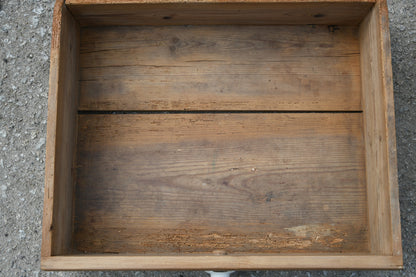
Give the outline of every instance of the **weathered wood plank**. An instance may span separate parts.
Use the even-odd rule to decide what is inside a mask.
[[[86,28],[82,30],[81,61],[81,80],[80,109],[85,110],[342,110],[361,110],[360,52],[358,40],[358,29],[354,27],[341,27],[333,32],[325,26],[177,26],[175,27],[128,27]]]
[[[98,253],[202,253],[221,251],[232,253],[319,252],[364,252],[368,251],[366,198],[361,114],[312,114],[280,114],[187,114],[79,115],[78,164],[74,242],[77,250]]]
[[[73,157],[75,152],[76,136],[77,127],[76,127],[79,81],[78,62],[80,37],[79,26],[64,5],[64,1],[58,0],[55,5],[52,38],[49,87],[48,116],[45,173],[45,186],[41,257],[71,253],[72,216],[74,183],[73,173]]]
[[[134,1],[90,1],[68,0],[66,2],[69,8],[81,25],[95,26],[100,25],[112,26],[117,25],[181,25],[186,24],[201,25],[214,24],[254,24],[258,25],[271,24],[314,24],[337,25],[358,25],[374,4],[375,0],[365,1],[289,1],[247,1],[223,1],[219,0],[213,1]]]
[[[135,270],[139,269],[144,270],[183,270],[183,268],[197,270],[248,270],[271,269],[312,269],[321,270],[322,268],[329,269],[399,269],[403,268],[400,258],[396,256],[366,255],[338,255],[333,255],[243,255],[228,255],[224,256],[204,255],[186,256],[159,256],[137,255],[107,255],[109,256],[97,255],[89,256],[83,255],[59,257],[52,257],[42,260],[41,268],[51,270]]]
[[[394,103],[393,76],[391,58],[391,48],[389,24],[388,10],[387,1],[385,0],[378,1],[379,17],[380,25],[379,23],[380,39],[381,65],[383,74],[382,79],[385,97],[384,98],[386,125],[387,162],[388,164],[388,183],[390,211],[390,220],[391,230],[392,255],[396,257],[399,265],[403,266],[400,212],[398,175],[397,168],[397,160],[396,137]]]
[[[401,247],[400,222],[398,195],[397,168],[394,118],[394,108],[390,45],[388,26],[387,7],[385,1],[379,1],[360,26],[361,57],[362,77],[364,133],[366,154],[366,172],[369,214],[370,238],[371,249],[376,254],[380,254],[402,256]]]

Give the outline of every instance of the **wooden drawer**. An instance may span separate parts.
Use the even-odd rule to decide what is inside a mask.
[[[402,267],[391,63],[386,1],[357,0],[353,1],[278,1],[225,1],[65,0],[58,0],[55,7],[52,39],[42,253],[41,267],[46,270],[230,269],[389,269]]]

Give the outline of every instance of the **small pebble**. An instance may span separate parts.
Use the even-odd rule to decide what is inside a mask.
[[[42,148],[44,146],[45,142],[45,138],[40,138],[38,143],[36,144],[35,149],[38,150]]]

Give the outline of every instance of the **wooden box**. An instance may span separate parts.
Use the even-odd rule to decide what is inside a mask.
[[[238,0],[204,0],[200,1],[170,0],[57,0],[54,13],[51,60],[42,251],[41,267],[46,270],[235,269],[396,269],[402,267],[391,62],[387,7],[385,0]]]

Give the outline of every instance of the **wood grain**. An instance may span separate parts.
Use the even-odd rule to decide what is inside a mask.
[[[182,270],[185,268],[195,270],[231,270],[298,269],[311,269],[319,270],[323,268],[332,269],[401,269],[402,265],[399,258],[395,256],[357,255],[340,255],[335,254],[331,255],[262,255],[238,256],[234,255],[220,256],[207,255],[183,256],[111,255],[101,256],[97,255],[91,256],[82,255],[76,256],[52,257],[42,260],[41,269],[54,270],[164,270]]]
[[[396,148],[395,141],[394,112],[390,44],[388,29],[387,9],[385,1],[379,1],[363,22],[360,28],[362,77],[364,130],[366,154],[367,182],[371,248],[374,253],[380,254],[401,256],[400,222],[398,196]]]
[[[402,251],[401,228],[399,196],[399,190],[397,166],[396,132],[395,125],[394,97],[393,86],[393,77],[391,57],[391,47],[389,25],[388,8],[386,0],[381,0],[376,7],[378,8],[380,24],[379,23],[380,38],[380,54],[382,66],[382,80],[384,88],[385,98],[384,96],[385,104],[386,131],[387,153],[389,192],[390,217],[392,248],[391,254],[397,257],[400,262],[399,264],[403,265]]]
[[[254,24],[258,25],[271,24],[314,24],[337,25],[358,25],[368,12],[375,1],[265,1],[168,1],[75,1],[71,0],[66,2],[68,7],[82,26],[100,26],[105,25],[109,26],[122,25],[180,25],[187,24],[200,25],[215,24]]]
[[[55,4],[52,37],[49,89],[47,134],[45,172],[45,186],[41,257],[56,255],[68,254],[71,250],[72,217],[74,181],[72,167],[76,141],[76,120],[78,96],[78,83],[79,77],[78,73],[79,37],[79,26],[64,5],[63,1],[59,0]]]
[[[336,114],[279,114],[135,114],[79,115],[78,160],[74,245],[77,250],[90,253],[190,253],[194,254],[221,251],[228,253],[327,252],[368,252],[363,138],[360,113]]]
[[[360,52],[357,27],[341,27],[332,31],[326,26],[177,26],[175,27],[122,27],[84,28],[82,32],[81,53],[81,81],[80,110],[331,110],[361,110]]]

